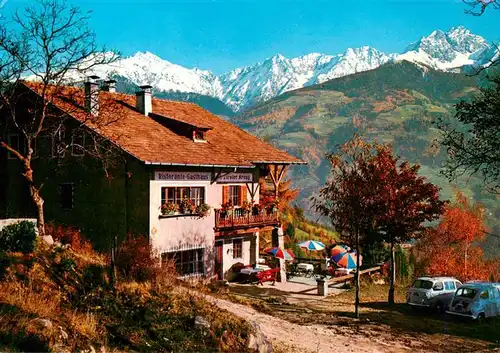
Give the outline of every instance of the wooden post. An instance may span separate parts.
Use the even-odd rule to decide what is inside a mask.
[[[279,195],[279,186],[286,172],[287,166],[288,165],[269,165],[269,173],[275,189],[275,196],[278,197]]]
[[[286,282],[286,261],[283,259],[279,259],[279,267],[280,271],[279,282],[284,283]],[[278,246],[279,247],[285,251],[284,242],[283,230],[280,225],[277,230]]]
[[[110,284],[113,290],[115,289],[116,278],[115,267],[116,256],[117,248],[117,236],[115,235],[113,239],[113,242],[111,250],[111,255],[110,274]]]
[[[394,297],[395,295],[395,279],[396,275],[395,260],[394,239],[392,234],[391,237],[391,267],[390,280],[390,284],[388,300],[389,305],[394,305],[395,301]]]

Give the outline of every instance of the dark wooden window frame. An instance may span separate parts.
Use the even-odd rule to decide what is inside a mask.
[[[243,257],[243,238],[236,238],[232,240],[233,250],[233,259],[242,259]]]

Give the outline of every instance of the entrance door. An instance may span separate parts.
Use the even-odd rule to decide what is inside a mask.
[[[219,281],[223,279],[223,241],[216,241],[215,244],[215,272]]]

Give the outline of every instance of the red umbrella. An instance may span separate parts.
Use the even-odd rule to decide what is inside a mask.
[[[278,258],[290,261],[294,260],[295,255],[290,250],[281,248],[282,247],[274,247],[265,250],[266,253],[274,255],[275,258]]]

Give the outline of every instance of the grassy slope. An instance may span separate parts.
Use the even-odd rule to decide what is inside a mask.
[[[92,253],[83,254],[67,250],[55,250],[40,245],[36,253],[27,255],[11,254],[2,257],[1,265],[3,276],[0,285],[0,351],[63,351],[62,346],[71,351],[103,347],[108,350],[169,352],[194,351],[246,351],[246,341],[250,331],[246,323],[230,314],[185,291],[178,291],[180,285],[173,275],[163,277],[154,284],[119,281],[114,292],[109,288],[108,269],[103,258]],[[194,324],[195,316],[203,316],[210,324],[210,328],[197,328]],[[36,318],[51,320],[52,327],[47,329],[37,324]],[[61,336],[61,329],[68,334],[67,339]]]
[[[409,161],[422,164],[421,173],[442,188],[442,197],[450,200],[453,196],[455,187],[440,175],[440,169],[446,157],[446,151],[434,142],[441,136],[433,124],[437,118],[451,119],[454,113],[454,104],[460,99],[469,98],[476,92],[477,78],[423,69],[407,62],[382,66],[378,69],[337,79],[318,85],[286,93],[234,118],[234,122],[253,133],[265,138],[278,147],[285,149],[307,161],[309,165],[291,168],[294,186],[300,189],[299,203],[308,211],[308,199],[326,180],[329,169],[324,157],[327,152],[331,152],[356,133],[369,139],[392,144],[395,152]],[[473,178],[469,180],[459,180],[458,185],[464,193],[482,202],[488,209],[490,225],[495,227],[494,231],[500,233],[500,223],[495,220],[500,214],[499,198],[484,192],[480,180]]]

